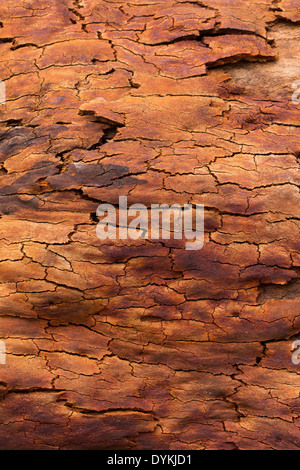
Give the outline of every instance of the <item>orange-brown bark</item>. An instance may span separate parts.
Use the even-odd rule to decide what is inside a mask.
[[[300,15],[297,0],[205,0],[201,1],[169,0],[118,1],[110,0],[6,0],[0,4],[0,78],[6,85],[6,103],[1,105],[0,244],[0,339],[6,343],[7,363],[0,366],[0,449],[300,449],[299,391],[299,367],[291,362],[291,344],[300,332],[299,272],[300,260],[299,223],[299,179],[300,132],[299,107],[292,102],[292,83],[299,78]],[[96,236],[97,206],[104,202],[118,204],[119,195],[128,196],[128,204],[205,204],[205,242],[202,251],[189,252],[180,240],[101,241]]]

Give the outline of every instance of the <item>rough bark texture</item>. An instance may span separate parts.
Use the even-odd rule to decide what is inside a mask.
[[[299,107],[291,102],[292,84],[299,76],[300,13],[298,0],[129,0],[4,0],[0,6],[1,79],[6,83],[7,102],[1,106],[0,243],[0,339],[6,343],[7,365],[0,365],[0,449],[300,449],[299,367],[291,362],[291,337],[297,338],[300,328],[299,158],[300,148]],[[128,195],[128,203],[202,204],[206,205],[205,242],[202,251],[186,252],[183,241],[100,241],[96,235],[96,208],[102,201],[117,205],[119,195]]]

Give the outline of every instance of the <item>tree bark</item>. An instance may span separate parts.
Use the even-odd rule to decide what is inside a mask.
[[[296,81],[299,77],[300,14],[297,0],[189,0],[123,1],[105,0],[9,0],[0,4],[0,78],[6,87],[6,102],[0,105],[1,138],[0,205],[0,339],[6,347],[6,364],[0,364],[0,449],[300,449],[299,390],[299,365],[292,363],[292,342],[298,338],[300,327],[299,275],[300,257],[299,224],[300,216],[299,185],[300,125]],[[205,205],[205,236],[202,250],[186,251],[185,240],[100,240],[97,236],[97,207],[104,202],[117,206],[121,195],[131,204]]]

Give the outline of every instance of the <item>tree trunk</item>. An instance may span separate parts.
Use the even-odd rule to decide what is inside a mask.
[[[0,337],[2,348],[0,366],[0,449],[300,449],[299,390],[300,383],[296,344],[300,328],[299,274],[300,258],[299,223],[300,87],[299,61],[300,17],[297,0],[189,0],[126,1],[84,0],[13,0],[0,3],[0,32],[2,103],[0,107],[1,135],[0,218]],[[142,204],[150,210],[151,204],[193,204],[194,211],[205,205],[205,233],[203,249],[186,250],[186,240],[158,238],[120,239],[119,227],[115,239],[98,239],[99,204],[112,204],[118,213],[119,196],[127,196],[127,205]]]

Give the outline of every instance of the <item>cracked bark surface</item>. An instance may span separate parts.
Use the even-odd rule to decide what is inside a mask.
[[[141,1],[87,0],[7,0],[0,5],[0,78],[6,82],[7,102],[0,107],[1,138],[0,205],[0,339],[6,343],[7,363],[0,366],[0,449],[300,449],[299,368],[291,362],[291,340],[300,336],[299,157],[300,153],[299,108],[291,102],[291,85],[299,76],[300,9],[297,0],[145,0]],[[128,195],[128,203],[205,204],[205,247],[199,252],[186,252],[182,240],[99,241],[96,235],[96,207],[103,202],[118,204],[119,195]]]

